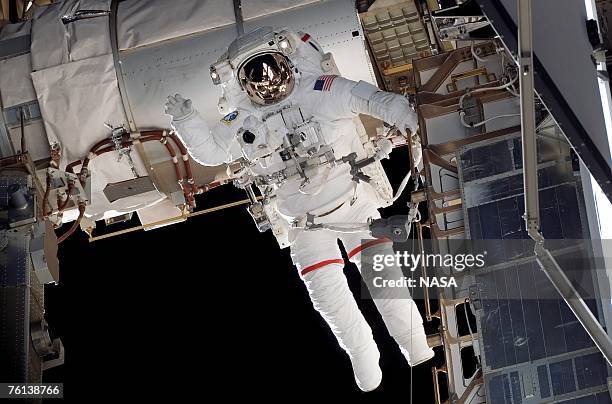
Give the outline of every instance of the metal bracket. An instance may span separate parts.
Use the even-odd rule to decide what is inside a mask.
[[[149,176],[144,176],[116,183],[108,184],[103,191],[106,197],[111,203],[117,200],[156,190],[155,186]]]
[[[3,111],[6,124],[7,128],[18,128],[21,124],[21,116],[20,112],[23,110],[24,124],[27,124],[31,122],[36,120],[40,120],[42,117],[38,101],[35,101],[28,103],[4,109]]]
[[[64,25],[80,20],[93,18],[107,16],[111,13],[107,10],[78,10],[72,14],[61,16],[61,20]]]
[[[242,1],[240,0],[233,0],[235,18],[236,20],[236,25],[238,36],[242,36],[244,33],[244,24],[242,10]]]
[[[489,73],[486,67],[481,67],[469,71],[457,74],[452,74],[451,79],[452,83],[448,83],[446,87],[448,93],[455,92],[459,90],[458,85],[459,82],[470,78],[478,79],[480,76],[484,76],[489,84],[490,83],[498,80],[494,73]]]
[[[370,230],[372,237],[379,238],[388,238],[395,242],[404,242],[408,240],[411,231],[412,221],[406,216],[394,216],[392,217],[373,220],[370,224]]]

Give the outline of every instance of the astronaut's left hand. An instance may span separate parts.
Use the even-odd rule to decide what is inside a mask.
[[[176,121],[183,119],[187,117],[193,113],[192,100],[183,98],[180,94],[177,94],[173,96],[168,96],[165,105],[165,113],[172,116],[173,120]]]

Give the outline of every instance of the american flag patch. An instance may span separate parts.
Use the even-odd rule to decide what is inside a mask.
[[[321,91],[330,91],[332,83],[337,76],[335,75],[324,75],[319,77],[315,83],[314,88],[314,90]]]

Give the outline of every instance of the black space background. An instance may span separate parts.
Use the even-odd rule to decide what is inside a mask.
[[[93,398],[106,402],[118,400],[149,402],[164,396],[174,396],[173,403],[199,398],[240,399],[272,398],[287,399],[347,399],[353,402],[409,402],[411,371],[385,327],[371,300],[357,300],[372,328],[381,352],[382,384],[375,392],[361,393],[355,385],[349,360],[322,319],[312,307],[303,284],[291,262],[288,249],[281,251],[270,232],[260,234],[243,206],[194,218],[183,223],[147,232],[138,232],[92,243],[80,232],[60,246],[60,285],[47,287],[46,316],[53,334],[62,338],[66,353],[65,365],[45,372],[44,382],[63,382],[67,402],[86,402]],[[432,362],[440,364],[442,353],[437,349],[436,359],[413,370],[413,403],[433,403]],[[209,192],[198,200],[198,210],[245,198],[244,192],[229,185]],[[396,150],[384,165],[395,188],[406,172],[407,150]],[[345,269],[352,291],[359,297],[361,288],[357,268],[350,264]],[[384,215],[407,213],[406,196],[393,207],[385,211]],[[426,325],[428,332],[435,331],[436,324]],[[98,233],[111,231],[102,227]]]

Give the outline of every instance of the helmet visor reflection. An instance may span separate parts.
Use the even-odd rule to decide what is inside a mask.
[[[238,74],[238,78],[242,87],[253,102],[260,105],[268,105],[276,103],[284,99],[292,92],[294,85],[294,76],[287,60],[282,54],[276,53],[268,53],[256,56],[246,61],[240,68]]]

